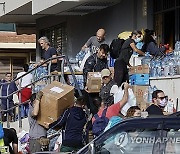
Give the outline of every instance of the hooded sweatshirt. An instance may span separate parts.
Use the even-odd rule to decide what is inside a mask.
[[[74,106],[64,111],[64,113],[59,117],[57,121],[54,122],[49,125],[49,128],[63,128],[62,144],[65,146],[74,147],[82,147],[83,145],[83,130],[84,126],[86,123],[86,118],[85,113],[81,107],[78,107]]]

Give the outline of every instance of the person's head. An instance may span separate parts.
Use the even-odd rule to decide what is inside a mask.
[[[98,109],[101,105],[102,101],[101,97],[96,97],[93,99],[93,103]]]
[[[101,72],[101,76],[103,84],[106,84],[110,82],[108,81],[110,81],[112,77],[111,76],[111,71],[108,69],[103,69]]]
[[[76,100],[75,104],[80,105],[78,106],[84,107],[86,105],[86,101],[84,96],[79,96]]]
[[[137,106],[132,106],[127,110],[127,114],[126,117],[140,117],[141,115],[141,111],[139,107]]]
[[[153,30],[145,29],[144,32],[145,32],[144,39],[143,40],[145,44],[147,44],[151,42],[156,42],[156,38],[155,31]]]
[[[106,59],[109,51],[109,46],[106,44],[101,44],[97,53],[97,57],[101,59]]]
[[[44,37],[41,37],[38,41],[40,45],[43,50],[47,50],[49,48],[50,44],[50,43],[47,37],[43,36]]]
[[[11,132],[12,131],[16,134],[17,134],[16,130],[14,128],[10,128]]]
[[[167,105],[168,97],[166,96],[165,95],[163,91],[161,90],[157,90],[153,92],[152,95],[152,102],[156,105],[157,105],[162,108],[163,108]]]
[[[23,70],[26,72],[28,72],[29,68],[29,65],[28,64],[24,64],[23,66]]]
[[[131,40],[132,38],[136,43],[142,40],[142,32],[140,31],[136,31],[136,30],[132,32],[130,36]]]
[[[99,42],[103,41],[105,38],[105,30],[103,29],[99,29],[96,34],[97,40]]]
[[[9,72],[8,71],[5,75],[5,80],[7,81],[11,81],[12,79],[12,74]]]

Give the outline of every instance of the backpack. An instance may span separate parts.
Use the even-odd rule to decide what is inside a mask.
[[[110,55],[113,59],[117,59],[119,57],[120,51],[122,46],[125,41],[126,40],[122,39],[116,38],[118,39],[115,39],[111,42],[110,47]]]
[[[92,127],[92,131],[93,135],[98,136],[103,132],[107,125],[109,121],[109,120],[106,116],[107,108],[103,110],[101,117],[97,116],[99,115],[97,114],[94,115],[95,120]]]

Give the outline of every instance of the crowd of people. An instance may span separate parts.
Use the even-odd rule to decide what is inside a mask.
[[[121,114],[121,110],[128,101],[129,95],[128,91],[130,87],[128,83],[129,82],[128,67],[131,67],[129,61],[134,51],[140,55],[145,55],[145,52],[149,52],[151,55],[155,56],[164,54],[167,46],[157,47],[155,31],[146,29],[144,37],[142,37],[142,31],[133,31],[127,40],[126,39],[122,45],[121,49],[117,58],[115,61],[114,70],[114,75],[108,67],[108,62],[107,58],[110,51],[111,50],[105,39],[105,29],[99,29],[96,34],[96,36],[89,38],[82,48],[82,52],[86,48],[90,48],[90,55],[86,60],[83,70],[84,85],[83,96],[77,95],[73,106],[65,110],[61,116],[57,120],[52,123],[45,123],[45,127],[41,126],[37,121],[41,100],[43,93],[40,89],[44,88],[40,86],[37,93],[33,93],[31,84],[33,80],[33,74],[28,74],[19,79],[23,75],[28,72],[29,67],[26,63],[23,67],[23,71],[17,74],[17,81],[12,83],[12,74],[6,72],[5,79],[1,81],[2,92],[2,96],[6,96],[17,91],[18,89],[20,90],[17,94],[21,103],[21,118],[28,116],[29,124],[30,127],[29,132],[30,139],[29,141],[30,153],[42,151],[47,151],[48,149],[49,142],[47,138],[47,129],[62,129],[60,152],[67,152],[76,151],[89,142],[89,132],[92,132],[95,137],[127,118],[134,117],[141,117],[141,109],[137,106],[131,106],[127,111],[126,115]],[[152,98],[152,103],[146,110],[150,116],[163,115],[163,110],[167,103],[168,96],[167,98],[162,90],[153,91]],[[88,93],[86,85],[88,72],[100,72],[102,81],[102,86],[99,93]],[[50,58],[54,58],[58,55],[56,49],[50,46],[50,43],[47,37],[41,37],[38,41],[44,51],[41,63]],[[15,118],[13,110],[6,110],[14,106],[12,94],[9,98],[2,98],[2,115],[3,121],[7,121],[7,111],[11,120]],[[50,72],[57,70],[58,72],[58,65],[59,59],[55,59],[51,61],[51,66],[49,63],[43,65],[41,69],[38,67],[39,70],[36,79],[48,74],[47,67],[50,65]],[[114,95],[118,90],[122,85],[124,93],[122,99],[117,102],[114,102]],[[91,116],[85,112],[85,106],[87,106],[91,112]],[[100,118],[103,122],[103,124],[99,124]],[[14,140],[12,145],[16,145],[16,140]],[[30,100],[30,103],[24,103],[29,100]],[[11,83],[9,84],[3,84],[5,83]],[[16,147],[14,147],[15,151]]]

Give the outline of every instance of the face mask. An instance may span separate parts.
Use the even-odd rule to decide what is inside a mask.
[[[135,41],[137,43],[141,41],[141,38],[136,38]]]
[[[162,100],[160,100],[159,106],[161,107],[165,107],[167,104],[167,100],[165,98]]]

